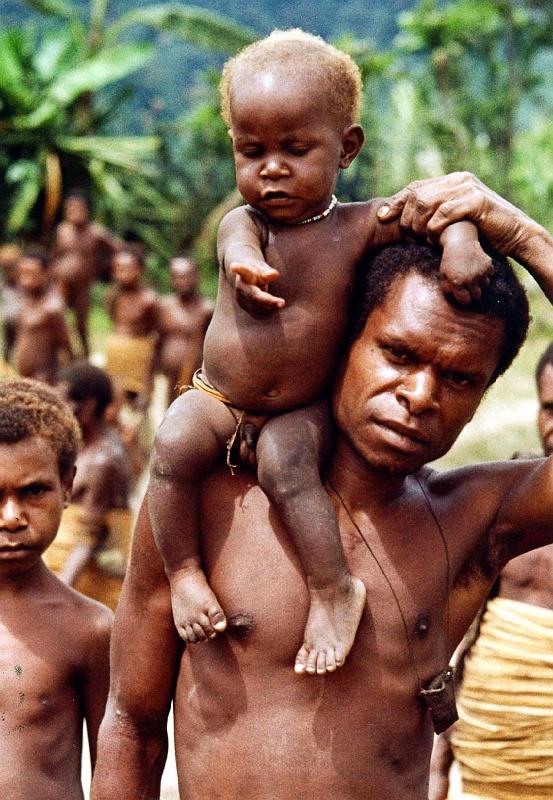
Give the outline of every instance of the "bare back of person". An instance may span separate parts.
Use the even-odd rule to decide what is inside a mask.
[[[94,625],[104,626],[104,609],[65,586],[42,565],[40,578],[34,577],[33,582],[26,590],[6,597],[2,591],[2,616],[0,626],[0,670],[2,675],[0,729],[0,762],[7,767],[0,771],[0,796],[6,800],[82,800],[81,771],[82,728],[83,712],[77,687],[82,682],[85,663],[93,651]],[[104,665],[98,664],[98,681],[105,681]]]

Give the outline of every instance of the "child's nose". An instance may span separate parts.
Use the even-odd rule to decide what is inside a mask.
[[[274,178],[283,176],[288,174],[289,170],[286,164],[282,159],[275,155],[267,157],[261,171],[261,177]]]
[[[24,516],[24,512],[19,502],[13,498],[6,498],[0,507],[0,526],[6,530],[13,531],[18,529],[25,524]]]

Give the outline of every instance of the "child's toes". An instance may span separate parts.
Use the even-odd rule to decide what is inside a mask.
[[[334,647],[335,655],[335,662],[337,667],[341,667],[345,663],[346,655],[344,646],[340,642]]]
[[[221,632],[225,630],[227,626],[227,621],[225,616],[221,608],[216,606],[212,606],[208,611],[209,621],[211,625],[215,632]]]
[[[309,674],[316,674],[318,651],[316,650],[311,650],[309,653],[306,664],[306,672]]]
[[[326,652],[326,672],[333,672],[337,669],[335,652],[334,648],[329,648]]]
[[[316,666],[316,672],[319,676],[326,673],[326,651],[319,651],[317,655]]]
[[[208,638],[203,628],[199,622],[192,623],[193,630],[196,637],[196,641],[199,642],[205,641]]]
[[[295,662],[294,670],[296,674],[304,674],[306,670],[307,659],[308,657],[308,651],[304,644],[298,652]]]

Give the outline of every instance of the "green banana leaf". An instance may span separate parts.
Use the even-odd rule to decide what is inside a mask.
[[[46,97],[36,110],[28,115],[15,117],[13,123],[13,128],[36,128],[50,122],[58,113],[84,93],[96,91],[111,83],[124,77],[142,67],[150,58],[153,52],[152,46],[147,44],[126,44],[103,50],[72,69],[62,72],[50,86]]]
[[[60,136],[56,141],[59,148],[64,151],[73,153],[84,157],[95,158],[109,164],[115,165],[136,173],[152,177],[156,175],[157,171],[153,164],[148,163],[148,159],[155,155],[159,147],[159,137],[97,137],[93,136],[83,137],[70,137]]]
[[[32,108],[36,100],[34,92],[26,85],[25,76],[25,69],[20,57],[14,36],[11,31],[0,31],[0,48],[1,58],[0,75],[0,96],[15,106],[19,110],[24,112]]]
[[[78,14],[74,6],[76,4],[62,0],[26,0],[27,5],[37,11],[44,14],[70,19],[78,18]]]
[[[6,223],[6,230],[8,234],[16,233],[23,227],[31,210],[35,204],[42,188],[43,176],[39,165],[34,162],[20,160],[12,164],[6,173],[6,182],[15,183],[16,187],[12,193]]]
[[[232,54],[258,37],[253,32],[234,23],[215,13],[202,8],[169,4],[161,4],[140,9],[134,9],[123,15],[106,30],[105,41],[115,41],[122,31],[131,25],[138,24],[154,28],[171,34],[199,47],[206,47]]]

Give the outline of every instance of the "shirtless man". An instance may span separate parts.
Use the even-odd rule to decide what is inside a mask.
[[[553,793],[550,753],[553,746],[553,728],[550,722],[553,704],[553,681],[551,677],[551,661],[553,654],[553,546],[549,545],[514,559],[502,570],[496,596],[487,603],[478,636],[464,663],[464,675],[459,697],[460,723],[438,738],[433,755],[431,800],[446,800],[449,788],[449,770],[454,757],[459,761],[464,790],[472,797],[490,797],[496,800],[511,800],[522,796],[551,797]],[[539,402],[538,427],[544,455],[549,457],[553,452],[553,344],[540,357],[536,372],[536,380]]]
[[[14,364],[17,371],[21,376],[35,379],[50,383],[55,383],[61,359],[71,360],[73,354],[68,330],[64,317],[65,306],[59,294],[52,286],[50,269],[47,255],[37,248],[25,251],[18,262],[18,283],[22,293],[22,298],[16,319],[14,349]]]
[[[431,717],[418,694],[444,667],[507,558],[552,540],[551,464],[543,461],[485,464],[440,474],[423,466],[448,450],[474,413],[490,381],[506,366],[524,335],[528,309],[511,279],[490,315],[451,305],[441,294],[434,267],[410,273],[399,248],[392,248],[393,257],[373,261],[367,304],[360,303],[355,339],[338,378],[333,401],[339,436],[326,481],[338,515],[344,550],[352,571],[366,582],[369,597],[354,646],[343,669],[310,682],[287,666],[301,641],[309,599],[297,556],[277,515],[251,475],[230,476],[224,468],[207,479],[202,494],[203,563],[210,581],[228,611],[229,631],[203,646],[184,650],[173,628],[169,588],[152,536],[146,507],[140,515],[114,635],[111,693],[100,736],[100,753],[92,800],[157,798],[167,744],[165,725],[170,702],[174,700],[176,756],[181,795],[191,800],[297,800],[422,800],[427,797],[432,731]],[[400,218],[408,229],[436,234],[449,222],[469,215],[492,245],[524,262],[553,298],[553,237],[468,174],[413,184],[382,207],[382,218]],[[395,281],[388,271],[399,267]]]
[[[129,507],[131,476],[128,454],[117,429],[106,421],[106,410],[113,400],[111,381],[103,370],[86,361],[72,363],[60,373],[58,388],[72,409],[81,429],[83,444],[76,461],[76,474],[69,506],[64,512],[58,536],[45,554],[45,562],[64,582],[115,610],[124,575],[130,542],[131,513]]]
[[[168,382],[167,406],[178,396],[180,387],[191,384],[193,373],[201,365],[203,340],[213,312],[213,303],[198,292],[199,277],[197,264],[193,259],[181,256],[171,259],[169,267],[173,294],[161,297],[159,303],[159,321],[158,362],[160,371],[164,374]]]
[[[54,271],[68,307],[72,309],[75,315],[76,327],[85,355],[89,354],[88,329],[88,317],[90,305],[90,293],[92,283],[108,271],[112,255],[120,247],[120,242],[103,226],[90,220],[90,208],[88,198],[80,192],[75,192],[66,196],[63,207],[63,219],[56,228],[53,251]]]
[[[112,267],[113,287],[107,298],[108,310],[113,322],[113,328],[106,340],[106,371],[123,391],[128,401],[143,410],[147,408],[152,388],[153,366],[158,318],[158,299],[155,291],[143,284],[144,263],[141,250],[129,244],[113,256]]]
[[[55,537],[64,505],[69,499],[79,438],[78,427],[68,407],[46,386],[27,381],[0,381],[0,672],[2,676],[0,692],[0,797],[7,800],[84,800],[80,777],[83,717],[86,721],[91,759],[94,766],[98,728],[104,711],[108,685],[111,612],[64,585],[44,564],[41,555]]]

